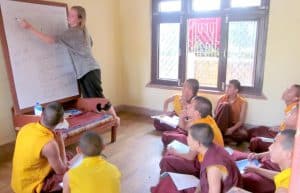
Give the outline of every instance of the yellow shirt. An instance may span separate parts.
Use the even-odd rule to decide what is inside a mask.
[[[180,99],[181,101],[181,96],[177,95],[175,95],[174,98],[173,103],[173,107],[176,114],[177,115],[179,115],[181,112],[183,108]]]
[[[193,122],[193,124],[204,123],[209,124],[212,129],[214,134],[214,138],[213,140],[214,144],[216,144],[222,147],[224,147],[224,143],[222,134],[218,126],[213,118],[209,115],[207,117],[203,118],[201,118]],[[202,154],[198,154],[198,160],[201,162],[203,160],[203,156]]]
[[[39,123],[30,123],[21,128],[17,136],[13,159],[12,173],[11,186],[15,193],[40,193],[43,185],[43,181],[52,169],[46,158],[41,156],[41,152],[44,145],[48,143],[52,140],[54,140],[54,134],[48,129],[44,127]]]
[[[279,188],[284,188],[288,189],[289,188],[291,175],[292,169],[290,168],[288,168],[284,170],[278,174],[274,177],[274,182],[277,190]]]
[[[121,175],[117,167],[111,164],[99,156],[93,157],[87,157],[83,159],[82,163],[78,166],[69,170],[68,172],[70,192],[73,193],[120,193],[120,179]]]
[[[288,189],[290,182],[291,172],[291,168],[288,168],[284,170],[278,174],[274,177],[274,182],[276,187],[277,188],[275,189],[284,188]]]

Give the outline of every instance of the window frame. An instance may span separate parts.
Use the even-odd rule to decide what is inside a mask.
[[[219,52],[218,77],[217,87],[204,87],[200,85],[200,89],[216,92],[225,92],[226,77],[227,55],[229,21],[248,21],[257,20],[257,30],[255,54],[254,75],[254,80],[253,87],[242,87],[242,93],[253,95],[261,96],[262,92],[264,73],[264,69],[267,35],[269,11],[269,6],[270,0],[261,0],[261,6],[257,7],[237,8],[230,8],[230,0],[221,0],[220,10],[197,12],[192,10],[192,0],[181,0],[181,11],[175,12],[159,12],[159,3],[163,1],[173,1],[171,0],[152,0],[152,31],[151,38],[152,36],[151,47],[151,79],[150,84],[168,86],[174,86],[181,87],[186,77],[187,48],[186,44],[187,40],[187,23],[188,19],[193,18],[221,17],[221,44]],[[178,76],[178,80],[165,80],[159,79],[159,27],[160,23],[180,23],[179,41]]]

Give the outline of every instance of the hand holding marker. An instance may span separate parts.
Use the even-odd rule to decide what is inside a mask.
[[[28,29],[32,28],[31,24],[26,21],[26,20],[22,18],[17,17],[15,18],[16,20],[22,28],[27,29]]]

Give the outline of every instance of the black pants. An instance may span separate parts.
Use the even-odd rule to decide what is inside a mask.
[[[101,72],[98,68],[97,70],[93,70],[84,75],[83,77],[78,80],[80,85],[80,87],[82,94],[83,98],[91,98],[95,97],[104,98],[103,91],[101,84]]]

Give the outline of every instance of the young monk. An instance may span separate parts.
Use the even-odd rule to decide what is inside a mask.
[[[269,153],[271,161],[278,164],[280,168],[280,172],[256,167],[250,166],[246,168],[246,172],[252,172],[271,180],[274,180],[275,186],[275,193],[287,193],[289,185],[291,173],[291,168],[295,136],[296,130],[287,129],[282,131],[277,135],[273,144],[269,148]],[[265,190],[265,185],[263,181],[260,180],[250,183],[246,181],[244,182],[246,183],[244,188],[256,193],[261,193],[263,188]],[[268,192],[274,192],[274,190]]]
[[[177,152],[173,149],[169,149],[163,157],[160,163],[161,173],[166,172],[174,172],[194,175],[198,176],[199,167],[200,163],[203,159],[203,155],[202,157],[198,152],[190,150],[187,154],[182,154]],[[213,119],[210,115],[212,110],[212,106],[210,101],[204,97],[196,96],[192,101],[187,110],[187,116],[192,120],[192,124],[205,123],[209,125],[212,129],[214,134],[213,142],[218,145],[222,147],[224,146],[223,138],[221,132]],[[175,139],[187,144],[187,137],[185,134],[179,135],[181,134],[174,134]],[[189,123],[184,121],[181,126],[185,128],[190,127]],[[171,139],[172,135],[169,136]]]
[[[80,140],[78,150],[80,154],[81,152],[84,156],[82,163],[78,166],[69,170],[64,176],[63,181],[63,193],[101,193],[120,193],[120,178],[121,174],[117,167],[111,164],[105,160],[100,156],[103,149],[104,149],[104,145],[101,137],[96,133],[88,132],[83,134]]]
[[[197,95],[199,88],[199,84],[198,80],[194,79],[187,79],[184,83],[182,89],[182,95],[175,95],[165,100],[163,108],[163,112],[167,115],[171,115],[170,116],[174,115],[179,116],[179,115],[186,106],[186,105],[190,103],[193,97],[197,96]],[[159,119],[155,119],[154,122],[154,127],[159,131],[164,131],[175,130],[172,127],[164,123],[160,123]],[[170,102],[171,104],[172,102],[174,111],[169,113],[168,109]]]
[[[64,111],[62,106],[58,103],[54,102],[47,105],[43,111],[40,122],[28,124],[21,128],[17,136],[13,159],[12,170],[11,187],[15,193],[50,192],[50,190],[61,190],[58,184],[62,179],[63,175],[67,169],[66,158],[64,144],[61,134],[54,133],[53,129],[61,122],[63,121],[63,117]]]
[[[278,132],[283,130],[287,128],[296,128],[296,122],[298,114],[299,103],[300,93],[300,85],[294,84],[284,91],[282,98],[284,101],[286,105],[285,114],[285,118],[284,120],[279,127],[274,128],[262,127],[254,128],[249,130],[248,133],[251,140],[250,141],[250,145],[249,147],[250,151],[255,152],[263,152],[268,151],[268,147],[272,144],[269,142],[264,142],[260,137],[274,138],[277,134]]]
[[[213,143],[214,135],[212,128],[207,124],[200,123],[192,126],[189,131],[188,138],[188,144],[193,151],[195,151],[204,156],[201,165],[201,169],[199,173],[200,183],[197,188],[190,188],[182,191],[178,191],[169,176],[162,178],[159,183],[156,187],[151,188],[151,193],[175,193],[179,192],[186,193],[224,193],[228,191],[231,187],[236,186],[242,186],[241,176],[235,164],[232,160],[227,152],[221,147]]]
[[[208,124],[212,127],[216,137],[219,144],[223,144],[223,138],[219,128],[214,120],[211,116],[212,109],[212,105],[210,101],[204,97],[198,96],[197,96],[192,99],[191,104],[187,105],[187,109],[182,111],[179,117],[179,128],[178,128],[174,131],[167,131],[163,133],[162,137],[162,141],[165,147],[171,142],[176,139],[177,140],[185,144],[187,144],[187,130],[192,124],[199,123],[206,123]]]
[[[247,100],[239,95],[241,88],[240,82],[234,79],[229,81],[229,84],[226,90],[226,94],[221,97],[218,101],[215,111],[215,119],[217,123],[223,134],[225,142],[236,141],[234,142],[240,143],[248,140],[248,134],[244,126],[247,108]]]

